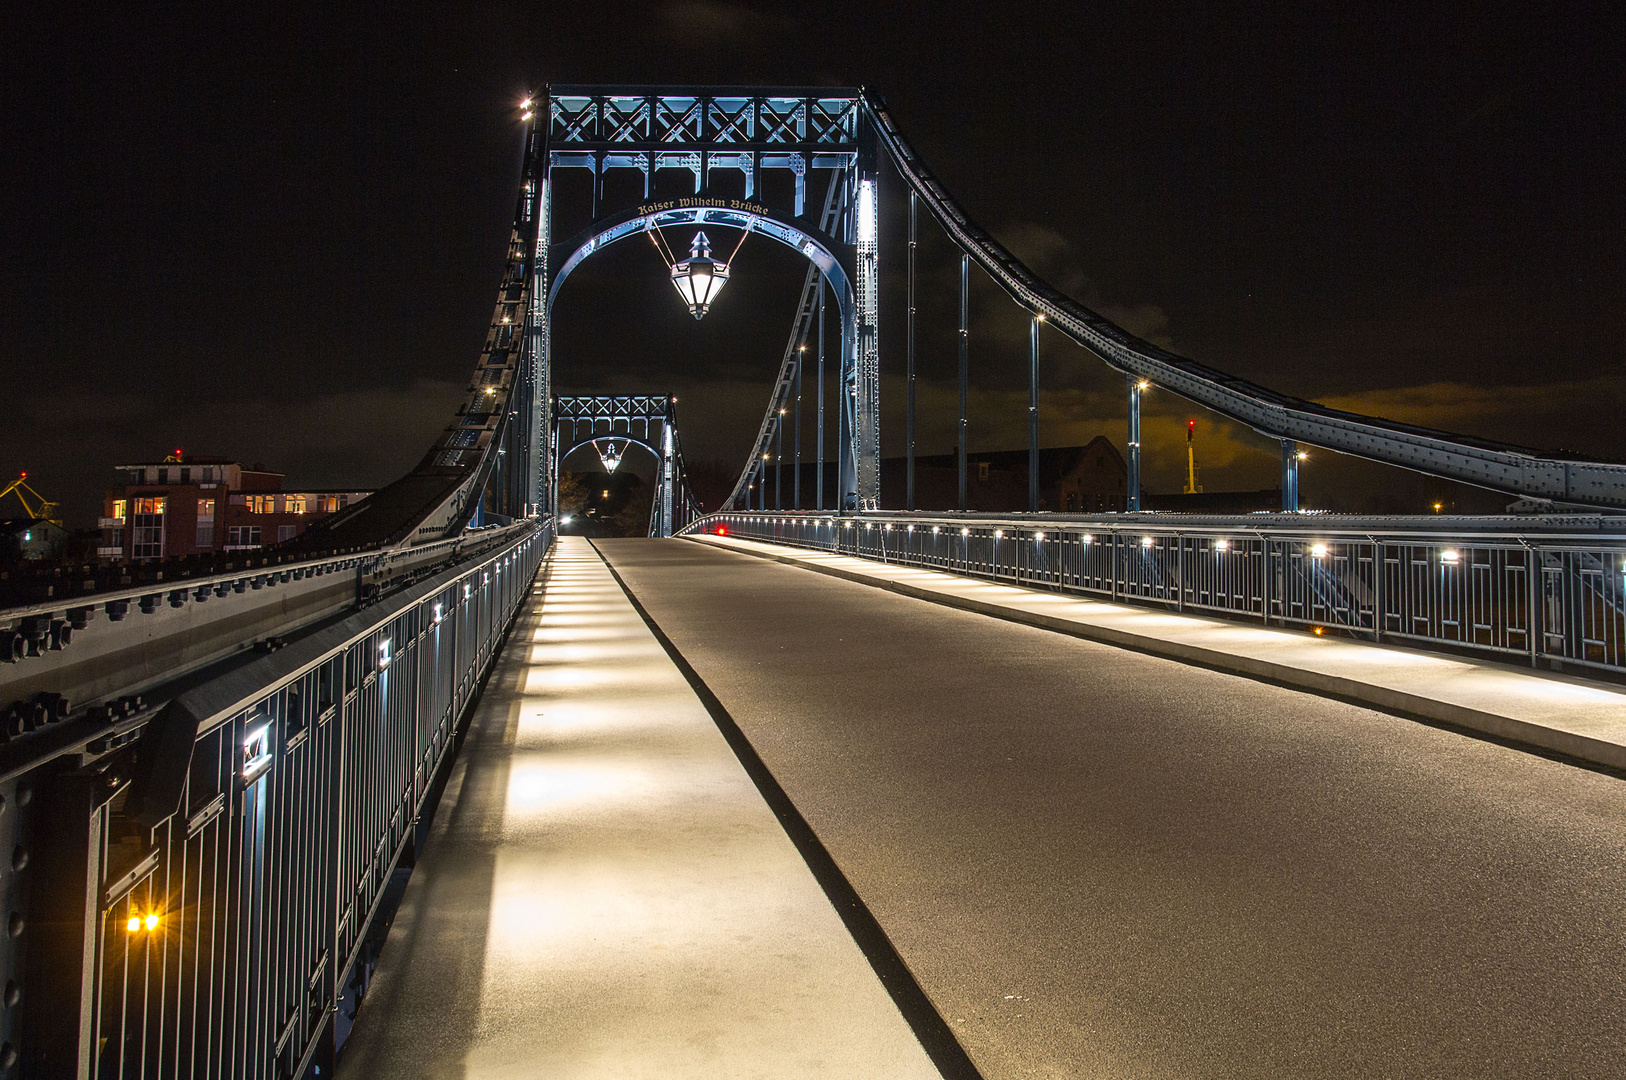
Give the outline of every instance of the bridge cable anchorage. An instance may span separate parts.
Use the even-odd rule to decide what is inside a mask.
[[[1115,369],[1134,379],[1143,379],[1273,438],[1295,441],[1508,494],[1589,506],[1626,508],[1626,463],[1582,458],[1561,452],[1536,450],[1343,411],[1272,390],[1160,348],[1134,336],[1043,280],[975,223],[929,169],[899,129],[883,102],[865,93],[862,105],[879,141],[912,193],[920,198],[954,244],[978,263],[1008,295]]]

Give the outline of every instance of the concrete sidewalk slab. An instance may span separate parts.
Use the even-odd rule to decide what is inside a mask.
[[[1394,646],[1371,644],[1050,593],[946,573],[726,536],[700,534],[689,539],[955,607],[1235,673],[1523,743],[1597,765],[1626,769],[1626,693],[1604,684]]]
[[[586,540],[566,537],[517,625],[485,693],[338,1069],[340,1078],[456,1077],[649,1078],[934,1078],[938,1072],[795,847],[699,700]]]

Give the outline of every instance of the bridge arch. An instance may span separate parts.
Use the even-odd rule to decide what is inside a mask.
[[[838,439],[840,491],[857,497],[858,425],[853,409],[858,381],[859,353],[858,305],[853,280],[832,249],[841,246],[817,232],[778,217],[760,206],[747,209],[700,197],[679,200],[687,205],[661,208],[641,207],[607,223],[598,223],[579,235],[570,254],[563,261],[549,283],[545,317],[550,321],[561,287],[576,267],[593,254],[621,240],[666,227],[720,226],[757,234],[791,248],[817,268],[829,284],[836,301],[840,324],[840,410],[845,436]]]

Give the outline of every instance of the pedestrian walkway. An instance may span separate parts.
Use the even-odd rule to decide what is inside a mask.
[[[1366,643],[1045,592],[946,573],[732,537],[703,534],[691,539],[936,602],[1223,670],[1513,740],[1599,765],[1626,769],[1626,692],[1605,684],[1400,647]]]
[[[925,1078],[939,1075],[800,856],[689,686],[585,539],[562,538],[489,683],[337,1071],[341,1079],[418,1077],[683,1078]]]

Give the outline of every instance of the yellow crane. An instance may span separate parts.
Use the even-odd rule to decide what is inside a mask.
[[[1183,493],[1188,494],[1202,493],[1203,489],[1198,482],[1198,473],[1195,460],[1194,439],[1196,420],[1192,419],[1188,421],[1188,456],[1188,471]]]
[[[30,519],[38,521],[47,521],[61,528],[62,522],[58,514],[59,504],[47,500],[26,483],[28,473],[24,470],[18,478],[0,491],[0,500],[11,494],[15,494]],[[30,505],[30,496],[35,502]]]

